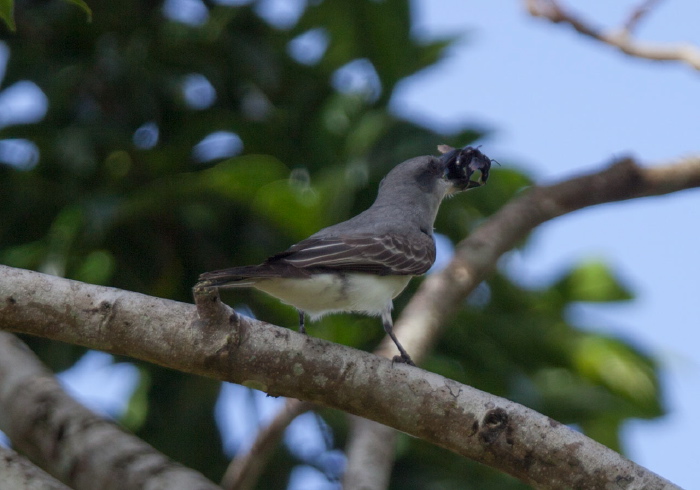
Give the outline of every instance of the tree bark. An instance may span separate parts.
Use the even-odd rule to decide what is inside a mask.
[[[219,488],[198,473],[175,463],[136,437],[123,431],[113,422],[100,417],[81,405],[65,393],[53,375],[17,337],[6,332],[0,332],[0,429],[8,435],[15,448],[23,452],[36,464],[75,490],[100,488],[104,490],[149,489],[213,490]],[[67,488],[62,485],[54,488]]]
[[[68,342],[121,355],[127,355],[179,370],[245,385],[271,394],[298,398],[374,420],[503,471],[540,488],[558,489],[568,487],[602,488],[624,480],[628,490],[639,488],[676,488],[664,479],[577,432],[523,406],[417,368],[262,322],[232,314],[226,321],[206,325],[198,318],[195,306],[116,289],[91,285],[29,271],[0,266],[0,328]],[[26,407],[41,406],[38,397]],[[1,429],[14,423],[6,420]],[[224,306],[217,299],[211,304]]]
[[[45,472],[14,451],[0,446],[0,472],[3,490],[71,490],[67,486],[55,479]]]

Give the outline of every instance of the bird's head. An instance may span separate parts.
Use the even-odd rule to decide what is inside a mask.
[[[452,194],[469,189],[482,186],[487,182],[492,161],[477,148],[467,146],[461,149],[456,149],[446,145],[439,145],[438,150],[444,154],[440,157],[440,161],[443,167],[443,178],[451,184],[451,188],[447,194]]]
[[[444,154],[440,157],[426,155],[407,160],[393,168],[381,182],[375,206],[383,207],[389,205],[392,209],[400,201],[405,203],[407,207],[415,207],[424,201],[436,214],[437,208],[444,197],[485,184],[488,178],[492,160],[484,155],[478,148],[468,146],[462,149],[455,149],[446,145],[441,145],[437,148]]]

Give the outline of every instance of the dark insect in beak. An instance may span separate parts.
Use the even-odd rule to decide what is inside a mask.
[[[492,161],[477,148],[467,146],[462,149],[455,149],[445,145],[440,145],[439,149],[444,153],[440,158],[444,166],[444,177],[451,182],[453,186],[460,190],[470,189],[484,185],[488,179]],[[472,176],[477,177],[475,181]]]

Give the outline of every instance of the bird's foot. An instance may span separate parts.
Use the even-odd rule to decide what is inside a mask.
[[[305,313],[301,310],[296,310],[298,311],[299,319],[299,327],[298,329],[299,333],[306,335],[305,322]]]
[[[416,365],[408,354],[404,354],[400,355],[393,356],[392,363],[403,363],[412,366],[416,367]]]

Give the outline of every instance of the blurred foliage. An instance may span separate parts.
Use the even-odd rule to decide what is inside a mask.
[[[15,25],[13,12],[14,8],[14,0],[0,0],[0,21],[4,22],[8,28],[14,31],[15,29]]]
[[[439,142],[462,147],[483,135],[472,127],[448,136],[394,115],[389,107],[394,88],[402,80],[440,60],[452,40],[418,41],[411,33],[410,7],[406,0],[311,2],[289,26],[264,20],[260,2],[232,7],[213,1],[202,3],[183,20],[184,2],[90,0],[92,23],[74,6],[61,1],[21,0],[15,6],[16,32],[1,34],[10,54],[0,92],[23,79],[35,83],[48,98],[48,111],[40,122],[0,126],[0,141],[32,142],[25,152],[0,152],[0,263],[188,302],[199,272],[260,261],[320,228],[354,215],[372,203],[380,179],[394,164],[415,155],[434,153]],[[498,395],[514,399],[567,424],[571,424],[618,450],[620,424],[632,417],[652,418],[662,413],[656,368],[649,357],[624,341],[575,328],[567,317],[568,306],[577,301],[620,301],[631,295],[603,263],[586,263],[575,267],[548,288],[528,291],[498,272],[475,292],[447,330],[426,368]],[[218,481],[226,464],[213,416],[218,383],[140,363],[141,378],[123,422],[158,449]],[[402,438],[392,484],[393,488],[525,488],[510,478],[415,439]],[[530,182],[523,174],[504,167],[495,168],[488,186],[445,202],[438,219],[436,230],[458,241]],[[377,320],[339,314],[312,326],[310,333],[370,351],[384,335]],[[224,296],[233,305],[245,304],[268,322],[294,326],[297,313],[260,293],[246,291]],[[84,352],[80,348],[30,338],[31,345],[54,370],[69,367]],[[280,449],[259,488],[283,488],[299,459]],[[339,413],[323,412],[341,448],[346,438],[346,421]],[[399,311],[418,285],[415,280],[396,305]],[[7,21],[12,2],[4,2],[0,16]]]
[[[0,18],[11,31],[15,31],[16,27],[14,17],[14,0],[0,0]],[[87,16],[87,20],[91,22],[92,16],[92,12],[89,6],[82,0],[64,0],[74,4],[83,9]]]

